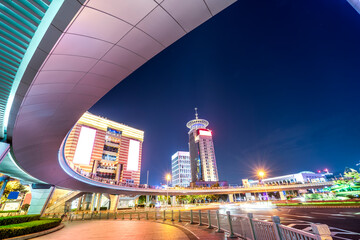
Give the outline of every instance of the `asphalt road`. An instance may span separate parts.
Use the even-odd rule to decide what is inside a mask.
[[[221,214],[228,210],[232,214],[244,215],[248,212],[252,212],[255,218],[266,220],[270,220],[272,216],[276,215],[280,217],[282,224],[307,231],[311,231],[310,223],[318,223],[327,224],[333,234],[334,239],[353,239],[360,240],[360,208],[288,208],[266,209],[241,209],[237,206],[225,206],[220,209]]]

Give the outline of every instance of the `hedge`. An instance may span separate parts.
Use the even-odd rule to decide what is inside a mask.
[[[0,226],[14,224],[22,223],[27,222],[38,220],[40,219],[40,215],[36,214],[38,215],[20,215],[14,216],[0,217]]]
[[[61,223],[61,219],[44,219],[42,220],[38,220],[30,222],[15,224],[3,226],[0,226],[0,239],[9,238],[29,234],[46,230],[57,226]]]

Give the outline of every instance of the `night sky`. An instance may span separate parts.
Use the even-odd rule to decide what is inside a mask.
[[[208,129],[212,129],[220,180],[226,180],[233,184],[240,183],[242,178],[254,178],[254,168],[263,167],[268,170],[268,177],[308,170],[313,171],[326,168],[334,172],[343,171],[346,166],[354,168],[360,158],[360,15],[344,0],[258,0],[240,0],[179,40],[149,61],[117,86],[91,108],[91,112],[145,131],[143,150],[141,182],[146,184],[146,170],[150,171],[149,184],[163,183],[165,174],[171,171],[170,161],[172,154],[179,150],[188,150],[188,131],[185,124],[194,117],[194,107],[199,108],[199,117],[210,121]]]

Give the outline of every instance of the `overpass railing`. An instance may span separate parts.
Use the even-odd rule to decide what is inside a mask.
[[[245,215],[231,215],[228,210],[225,215],[218,212],[210,210],[205,211],[199,210],[155,210],[153,211],[93,211],[73,212],[66,215],[62,213],[56,214],[45,214],[45,216],[57,218],[60,217],[64,220],[71,221],[96,220],[108,219],[127,220],[152,220],[178,222],[188,222],[191,224],[204,225],[210,229],[215,228],[217,233],[226,232],[228,238],[237,237],[248,240],[332,240],[331,233],[327,225],[323,224],[311,224],[312,232],[297,229],[281,224],[279,216],[273,216],[271,221],[260,220],[254,218],[252,212]]]

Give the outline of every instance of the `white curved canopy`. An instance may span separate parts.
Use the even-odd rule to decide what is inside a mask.
[[[234,2],[235,0],[104,0],[91,0],[85,1],[65,0],[62,14],[66,15],[68,9],[73,9],[75,4],[79,10],[69,24],[59,27],[62,23],[58,15],[57,22],[53,24],[50,33],[44,36],[50,38],[59,35],[59,39],[54,46],[46,46],[46,41],[42,43],[50,50],[49,54],[41,52],[36,53],[46,58],[44,62],[38,61],[36,65],[30,66],[28,70],[36,76],[18,88],[21,93],[15,103],[19,105],[12,110],[13,114],[9,133],[12,138],[14,154],[19,165],[31,175],[47,183],[62,187],[84,191],[93,191],[112,192],[116,190],[96,187],[77,180],[65,173],[58,163],[58,152],[63,139],[82,114],[87,110],[116,85],[143,64],[165,48],[214,15]]]

